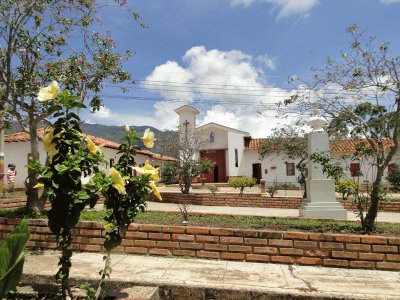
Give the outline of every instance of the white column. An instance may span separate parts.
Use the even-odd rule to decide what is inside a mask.
[[[334,180],[329,178],[322,172],[322,167],[319,163],[309,160],[308,165],[308,177],[306,182],[307,188],[307,199],[302,204],[299,210],[300,217],[326,219],[347,219],[347,212],[340,203],[336,201]],[[308,155],[310,156],[314,153],[325,153],[329,154],[329,137],[323,128],[327,123],[327,121],[319,115],[319,111],[317,111],[317,115],[313,116],[307,124],[313,128],[313,130],[308,137]]]

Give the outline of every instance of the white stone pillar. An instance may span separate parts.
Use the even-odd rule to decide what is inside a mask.
[[[319,163],[309,160],[308,165],[308,177],[306,181],[307,189],[307,199],[302,204],[299,210],[300,217],[326,219],[347,219],[347,212],[340,203],[336,201],[334,180],[329,178],[322,172],[322,167]],[[325,153],[329,154],[329,139],[328,135],[323,128],[327,123],[325,119],[319,115],[319,111],[314,115],[307,124],[314,130],[308,135],[308,155],[318,152],[319,153]]]

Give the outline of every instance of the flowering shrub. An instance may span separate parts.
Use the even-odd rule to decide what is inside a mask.
[[[109,170],[109,176],[101,169],[101,165],[105,162],[104,157],[99,147],[81,133],[80,118],[74,111],[85,107],[76,96],[71,95],[68,91],[60,92],[58,84],[54,81],[50,86],[40,89],[38,96],[42,101],[49,101],[49,109],[53,118],[57,119],[43,138],[44,147],[50,158],[49,166],[42,166],[35,161],[31,167],[41,174],[37,188],[46,187],[51,207],[48,213],[49,226],[51,230],[57,237],[58,248],[62,253],[59,263],[60,267],[55,278],[61,281],[63,297],[72,296],[68,281],[72,254],[70,247],[72,240],[71,231],[79,220],[80,214],[87,206],[94,207],[99,197],[99,191],[104,197],[104,227],[106,231],[106,237],[104,246],[108,253],[105,266],[99,286],[98,295],[103,279],[110,274],[110,251],[121,243],[127,226],[132,222],[137,213],[145,208],[144,197],[152,191],[160,200],[160,195],[155,185],[158,180],[158,170],[154,168],[147,162],[143,168],[134,167],[142,174],[138,176],[132,176],[132,168],[135,164],[134,157],[139,149],[135,144],[138,141],[143,141],[150,146],[154,145],[154,134],[148,129],[143,138],[138,137],[135,131],[126,126],[126,134],[119,148],[120,157],[117,164]],[[86,184],[82,184],[81,177],[92,176]]]

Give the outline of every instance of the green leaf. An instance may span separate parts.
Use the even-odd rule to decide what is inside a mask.
[[[0,245],[0,298],[4,298],[8,292],[15,289],[21,278],[25,254],[24,249],[29,239],[29,234],[27,221],[23,220],[20,224],[16,226],[14,230],[6,237]]]

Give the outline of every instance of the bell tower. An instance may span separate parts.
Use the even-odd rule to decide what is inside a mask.
[[[195,128],[196,128],[196,115],[200,113],[201,112],[197,109],[188,105],[184,105],[176,109],[175,110],[179,117],[179,127],[181,138],[188,135],[193,133]]]

